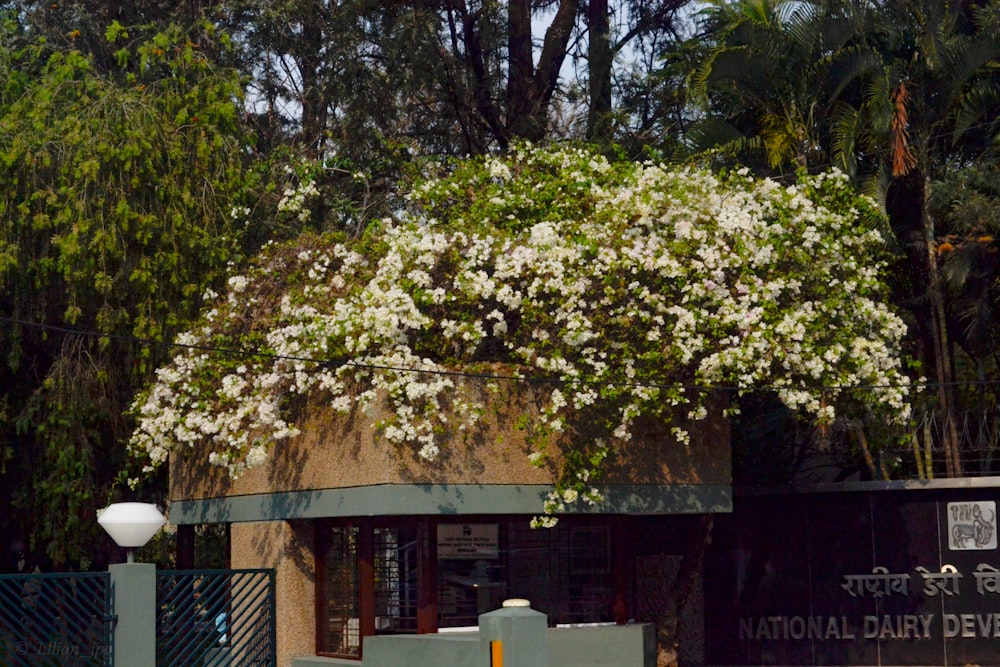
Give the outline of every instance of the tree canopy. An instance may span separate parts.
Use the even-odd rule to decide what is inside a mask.
[[[477,233],[513,247],[541,222],[556,223],[543,210],[571,220],[599,198],[575,182],[560,182],[581,201],[554,195],[559,169],[522,165],[526,154],[517,141],[589,140],[608,156],[659,156],[679,183],[662,185],[665,192],[703,173],[680,165],[728,165],[719,192],[735,187],[738,166],[791,183],[796,173],[838,166],[889,214],[860,257],[886,249],[892,253],[884,281],[909,326],[901,343],[917,359],[906,372],[939,391],[921,393],[913,423],[868,444],[898,444],[903,432],[916,444],[914,468],[898,446],[879,462],[860,437],[839,450],[845,475],[861,463],[862,475],[954,475],[996,471],[990,454],[999,434],[990,430],[997,397],[995,178],[1000,92],[1000,2],[870,2],[753,0],[693,4],[681,0],[518,1],[202,0],[188,3],[0,2],[0,314],[7,361],[0,374],[7,388],[0,401],[0,502],[12,505],[0,526],[22,548],[60,564],[91,565],[92,510],[121,493],[114,482],[136,414],[125,412],[200,308],[229,272],[250,278],[282,253],[328,252],[335,242],[365,257],[371,273],[409,225],[433,230],[463,248],[456,235]],[[799,442],[759,436],[769,423],[798,439],[801,423],[770,393],[734,423],[738,462],[746,452],[774,462],[792,451],[781,480],[796,475],[807,442],[845,433],[835,425],[804,434]],[[411,347],[409,354],[458,368],[495,362],[511,373],[569,385],[566,377],[506,350],[490,327],[475,356]],[[485,162],[456,165],[453,177],[414,191],[411,178],[428,156],[503,156],[512,177],[487,177]],[[695,352],[690,368],[672,367],[661,396],[677,383],[740,385],[732,379],[698,376]],[[612,161],[605,172],[577,171],[601,187],[626,188],[629,168]],[[712,242],[718,222],[698,220],[690,246]],[[578,350],[562,355],[581,376],[593,372]],[[462,183],[489,198],[444,194],[444,185]],[[233,339],[253,351],[272,349],[261,328],[258,340]],[[592,314],[594,331],[633,332]],[[139,492],[150,500],[162,493],[162,477]],[[665,279],[654,287],[671,300],[679,287]],[[519,319],[498,307],[510,332],[521,331]],[[241,264],[268,241],[278,241],[250,265]],[[838,405],[848,397],[823,394],[822,407]],[[544,183],[512,201],[522,183]],[[432,303],[419,301],[421,316],[434,318]],[[773,241],[789,254],[801,241]]]
[[[235,71],[214,67],[202,49],[219,36],[205,24],[190,31],[130,31],[114,23],[105,36],[116,52],[117,66],[101,73],[86,53],[53,49],[44,39],[16,51],[0,44],[0,58],[10,65],[0,89],[0,276],[5,360],[0,379],[15,390],[5,393],[0,411],[0,446],[8,474],[22,482],[9,486],[18,511],[34,517],[33,534],[18,537],[42,545],[54,563],[86,562],[97,552],[85,544],[99,529],[88,518],[107,503],[114,481],[126,464],[123,443],[131,429],[123,407],[165,356],[157,342],[168,342],[198,312],[204,287],[222,275],[228,263],[240,257],[246,220],[241,214],[256,178],[247,161],[249,137],[241,129],[239,106],[241,88]]]

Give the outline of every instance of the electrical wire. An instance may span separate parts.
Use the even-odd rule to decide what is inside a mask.
[[[346,359],[322,358],[288,355],[209,345],[171,342],[128,335],[104,333],[24,320],[0,315],[0,323],[40,329],[52,332],[91,338],[115,340],[142,345],[197,351],[249,359],[268,359],[315,364],[318,368],[308,369],[304,372],[317,372],[322,369],[340,367],[354,367],[360,370],[423,374],[489,381],[508,381],[540,384],[593,385],[612,387],[628,387],[689,392],[701,392],[724,391],[740,393],[754,391],[804,390],[821,392],[826,391],[861,391],[896,388],[904,386],[917,389],[931,389],[943,386],[965,387],[1000,385],[1000,379],[991,380],[959,381],[944,383],[927,381],[905,384],[857,385],[820,385],[806,386],[752,385],[665,384],[648,382],[579,379],[528,375],[483,373],[435,368],[419,368],[363,363]]]

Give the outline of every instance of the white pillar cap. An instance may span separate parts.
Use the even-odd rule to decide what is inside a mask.
[[[503,600],[502,607],[507,608],[530,608],[530,601],[526,599],[520,598],[515,598],[511,599]]]

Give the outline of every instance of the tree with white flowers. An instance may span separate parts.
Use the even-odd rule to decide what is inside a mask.
[[[330,236],[305,236],[292,245],[269,245],[253,265],[230,277],[226,295],[205,295],[212,306],[179,342],[179,352],[133,405],[139,423],[130,444],[149,472],[163,463],[172,449],[193,449],[234,476],[265,461],[272,446],[300,433],[288,406],[294,396],[321,397],[335,411],[385,400],[391,416],[377,424],[386,440],[415,449],[431,465],[457,429],[474,428],[485,407],[456,389],[455,372],[496,377],[495,386],[544,377],[548,391],[531,425],[532,461],[541,464],[554,437],[564,445],[562,479],[550,497],[543,526],[570,502],[600,502],[595,484],[603,459],[628,446],[637,417],[661,419],[681,444],[689,438],[674,416],[703,420],[709,390],[721,387],[739,391],[769,387],[790,408],[826,425],[841,415],[906,420],[909,389],[899,345],[906,327],[885,301],[879,212],[871,201],[855,195],[845,177],[836,172],[807,177],[791,187],[738,172],[719,175],[696,169],[672,170],[656,164],[614,163],[584,149],[522,146],[505,157],[474,159],[454,164],[447,176],[428,180],[411,192],[408,210],[383,221],[358,242]],[[586,423],[588,437],[573,438]]]

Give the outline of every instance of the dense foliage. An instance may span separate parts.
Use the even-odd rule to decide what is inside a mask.
[[[134,422],[124,410],[201,306],[206,287],[218,289],[226,273],[254,276],[241,262],[267,241],[290,242],[302,232],[339,232],[363,240],[344,245],[375,263],[408,224],[429,217],[446,237],[497,215],[489,199],[415,194],[416,218],[380,223],[404,208],[409,177],[424,156],[497,155],[520,139],[588,139],[607,153],[686,163],[711,151],[711,163],[787,179],[836,166],[887,210],[886,248],[893,250],[886,281],[909,326],[902,343],[916,360],[912,378],[933,388],[902,432],[874,434],[887,421],[875,413],[855,426],[811,431],[767,391],[733,423],[739,479],[781,481],[800,475],[811,455],[840,469],[832,475],[915,476],[994,473],[997,342],[995,160],[1000,114],[1000,3],[994,0],[947,3],[913,0],[889,3],[738,1],[693,4],[678,0],[518,0],[509,3],[342,0],[202,0],[186,2],[0,2],[0,264],[4,394],[0,398],[0,502],[12,508],[0,518],[0,533],[11,536],[0,555],[0,569],[13,567],[17,551],[83,567],[102,558],[92,510],[120,492],[114,485]],[[491,180],[480,166],[458,168],[473,188],[495,193],[525,229],[494,221],[482,235],[508,241],[545,219],[506,199],[521,178]],[[524,362],[501,346],[488,320],[482,349],[513,370]],[[424,350],[434,364],[462,366],[487,360]],[[575,203],[550,197],[535,204],[570,220]],[[876,450],[902,433],[912,436],[912,450]],[[294,244],[270,250],[253,266],[264,266],[282,252],[297,258]],[[615,163],[594,182],[621,183],[623,168]],[[139,493],[153,500],[164,490],[162,474]],[[251,349],[270,350],[261,327]]]
[[[706,389],[772,387],[789,408],[828,425],[839,414],[875,413],[886,420],[906,420],[908,403],[900,347],[906,328],[885,302],[878,214],[872,202],[855,196],[843,174],[822,174],[787,187],[740,172],[723,175],[628,162],[614,164],[588,150],[522,147],[506,157],[464,161],[449,175],[414,188],[409,214],[383,221],[362,244],[317,237],[266,249],[250,271],[229,277],[228,291],[179,342],[185,346],[135,406],[140,421],[131,446],[155,470],[174,449],[191,448],[234,475],[262,463],[275,443],[298,435],[286,406],[294,395],[319,394],[338,412],[387,398],[394,414],[379,425],[387,441],[413,447],[429,462],[462,430],[473,428],[486,407],[463,393],[450,372],[502,375],[493,381],[498,392],[507,381],[540,377],[553,382],[536,423],[522,425],[537,438],[533,461],[544,459],[548,438],[560,438],[568,450],[562,479],[547,508],[555,513],[576,500],[599,501],[600,493],[593,485],[605,456],[629,445],[634,419],[646,415],[669,423],[681,444],[690,438],[674,416],[704,420]],[[212,347],[244,350],[245,355],[211,354]]]
[[[132,32],[115,23],[106,32],[118,63],[111,71],[99,72],[85,53],[52,49],[44,40],[15,51],[0,46],[0,56],[8,65],[0,94],[0,282],[2,289],[3,341],[6,363],[0,375],[5,386],[17,387],[3,396],[0,449],[6,453],[7,471],[24,482],[11,489],[14,505],[31,517],[34,533],[17,537],[41,546],[54,562],[88,561],[94,554],[85,541],[95,534],[94,511],[108,502],[112,483],[126,463],[123,444],[131,428],[123,408],[164,357],[165,348],[138,341],[168,341],[198,312],[204,287],[223,275],[229,262],[239,259],[245,220],[231,215],[250,193],[255,176],[247,168],[247,137],[241,131],[239,108],[241,90],[236,72],[216,68],[203,54],[203,46],[219,39],[212,26],[201,25],[192,31]]]

